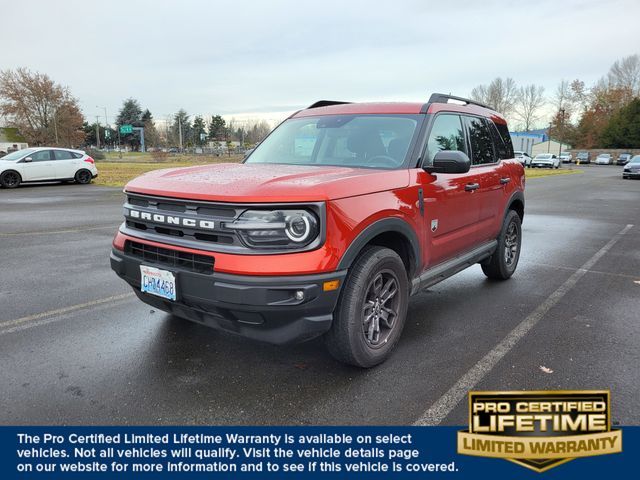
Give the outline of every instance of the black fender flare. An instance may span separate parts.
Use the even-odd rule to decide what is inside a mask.
[[[362,250],[372,239],[381,234],[390,232],[394,232],[403,236],[409,243],[414,264],[412,270],[411,275],[415,275],[415,272],[421,264],[421,249],[419,240],[417,235],[413,228],[405,221],[396,217],[392,217],[379,220],[366,227],[354,240],[349,246],[340,261],[337,270],[348,269]]]
[[[524,216],[525,199],[524,194],[521,190],[517,190],[510,196],[508,201],[506,205],[505,211],[503,216],[503,220],[511,209],[512,204],[517,200],[521,202],[523,206],[523,218]]]

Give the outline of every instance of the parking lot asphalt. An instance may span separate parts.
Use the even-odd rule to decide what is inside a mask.
[[[640,195],[640,182],[621,179],[621,167],[584,166],[582,174],[531,179],[527,182],[523,248],[517,273],[507,282],[489,282],[477,265],[412,298],[404,334],[392,358],[370,371],[347,367],[332,360],[319,339],[295,346],[277,347],[248,341],[170,316],[142,304],[109,268],[110,243],[122,215],[120,189],[73,185],[28,186],[0,192],[0,424],[297,424],[467,424],[467,405],[463,398],[467,390],[611,389],[613,421],[621,424],[640,425]]]

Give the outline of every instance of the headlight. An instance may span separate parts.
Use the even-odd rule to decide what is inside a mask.
[[[237,231],[242,239],[248,246],[258,248],[301,248],[307,246],[319,236],[319,223],[317,217],[312,212],[301,209],[283,209],[281,210],[248,210],[242,213],[238,219],[232,223],[227,223],[226,227]]]

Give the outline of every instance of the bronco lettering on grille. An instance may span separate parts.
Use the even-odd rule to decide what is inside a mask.
[[[216,222],[208,220],[199,220],[177,216],[146,212],[129,209],[128,214],[129,217],[152,222],[173,225],[210,230],[214,230]]]

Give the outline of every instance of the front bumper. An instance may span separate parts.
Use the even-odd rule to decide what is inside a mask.
[[[623,171],[623,178],[640,178],[640,171],[638,170],[634,171]]]
[[[250,276],[219,273],[205,274],[145,261],[144,264],[173,272],[177,287],[177,300],[173,301],[145,293],[140,292],[140,266],[143,262],[133,255],[113,249],[110,256],[111,268],[133,288],[137,296],[144,302],[160,310],[221,330],[249,338],[275,344],[283,344],[301,342],[323,334],[330,328],[333,318],[333,314],[347,270],[311,275],[289,276]],[[339,289],[324,292],[323,283],[332,280],[339,280]],[[295,291],[304,291],[304,300],[296,300]]]
[[[531,165],[531,167],[538,168],[554,168],[554,164],[552,163],[532,162]]]

